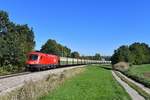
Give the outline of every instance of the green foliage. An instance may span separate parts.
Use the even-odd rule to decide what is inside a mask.
[[[80,53],[76,51],[71,52],[71,49],[66,46],[62,46],[64,45],[58,43],[54,40],[50,39],[48,39],[46,43],[42,46],[40,51],[44,53],[58,55],[59,56],[66,57],[79,58],[86,59],[97,60],[101,60],[101,57],[99,53],[96,53],[95,56],[80,56]]]
[[[133,44],[129,47],[129,48],[131,52],[131,56],[133,57],[132,63],[135,64],[143,64],[150,63],[150,49],[148,45],[144,43],[135,43]]]
[[[5,24],[5,25],[7,28],[7,32],[5,34],[1,33],[0,40],[0,66],[10,66],[8,65],[14,66],[23,67],[24,64],[26,59],[26,54],[31,51],[33,50],[35,43],[34,38],[34,34],[33,30],[29,28],[27,24],[23,25],[16,24],[10,21],[7,13],[3,11],[0,11],[0,18],[2,18],[1,21],[4,24],[0,24],[0,28],[1,27]]]
[[[150,63],[150,49],[148,45],[144,43],[135,43],[129,46],[124,46],[124,45],[120,47],[116,50],[115,51],[111,59],[112,60],[112,64],[115,64],[122,61],[131,63],[132,64],[143,64]]]
[[[70,57],[71,55],[71,49],[67,48],[69,47],[64,46],[63,49],[63,55],[66,57]]]
[[[111,61],[111,56],[101,56],[101,58],[105,59],[107,61]]]
[[[42,46],[40,51],[44,53],[47,53],[60,55],[59,53],[59,49],[61,49],[57,47],[59,46],[59,47],[61,46],[57,44],[55,40],[52,40],[50,39]]]
[[[71,57],[74,58],[79,58],[80,56],[80,54],[76,51],[75,51],[71,53]]]
[[[62,45],[56,42],[55,40],[50,39],[42,46],[40,51],[44,53],[57,55],[60,56],[70,57],[71,53],[71,50],[65,46]]]
[[[44,53],[58,55],[59,56],[66,57],[79,58],[86,59],[97,60],[101,60],[101,57],[99,53],[96,53],[95,56],[80,56],[80,53],[76,51],[71,52],[71,49],[66,46],[64,46],[58,43],[54,40],[50,39],[48,39],[46,43],[42,46],[40,51]]]
[[[112,57],[111,59],[113,64],[115,64],[119,62],[130,62],[131,60],[131,53],[128,46],[124,46],[124,45],[119,48],[120,49],[115,50],[115,52]]]
[[[83,56],[79,57],[82,58],[92,60],[101,60],[102,58],[100,54],[98,53],[97,53],[93,56]]]
[[[119,84],[119,83],[115,81],[110,71],[102,68],[93,66],[89,66],[85,72],[72,78],[72,79],[65,81],[63,85],[59,87],[54,91],[49,93],[49,95],[44,97],[40,98],[40,100],[131,100],[131,98],[129,96]]]
[[[98,53],[96,53],[94,57],[94,60],[101,60],[101,55]]]

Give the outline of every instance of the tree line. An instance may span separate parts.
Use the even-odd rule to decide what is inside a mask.
[[[64,57],[80,58],[86,59],[97,60],[101,60],[101,55],[98,53],[97,53],[93,56],[81,56],[79,52],[75,51],[72,52],[71,49],[66,46],[62,46],[64,45],[58,43],[54,40],[50,39],[48,39],[46,43],[41,47],[40,52],[47,53],[48,54],[52,54]]]
[[[122,61],[127,62],[131,64],[137,65],[138,64],[146,64],[150,63],[150,48],[148,44],[144,43],[140,43],[136,42],[137,43],[134,43],[128,46],[129,45],[123,45],[118,48],[118,49],[114,51],[114,53],[111,58],[112,62],[112,64],[115,64]]]

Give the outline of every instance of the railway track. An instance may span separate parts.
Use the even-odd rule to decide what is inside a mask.
[[[32,72],[23,72],[19,73],[11,74],[0,76],[0,79],[8,78],[11,77],[23,75],[30,74]]]
[[[80,65],[62,65],[61,67],[53,68],[55,69],[51,68],[46,70],[36,71],[29,71],[23,72],[12,74],[4,75],[0,76],[0,80],[1,79],[12,77],[24,75],[33,73],[45,71],[57,69],[61,68],[70,67],[79,66],[84,65],[86,64],[82,64]]]
[[[43,79],[49,75],[54,74],[58,74],[64,71],[65,70],[66,70],[79,67],[83,67],[86,65],[82,65],[78,66],[66,67],[59,68],[48,70],[36,72],[26,72],[14,74],[2,76],[0,76],[0,95],[5,95],[5,93],[11,92],[11,91],[23,86],[26,82],[34,81],[38,81]]]

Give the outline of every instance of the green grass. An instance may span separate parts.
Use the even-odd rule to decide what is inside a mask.
[[[150,64],[145,64],[141,65],[135,65],[129,68],[129,70],[125,72],[123,72],[124,74],[133,79],[136,81],[137,81],[143,84],[148,87],[150,87]],[[148,74],[146,75],[144,74]],[[149,74],[149,77],[148,75]]]
[[[144,73],[145,73],[149,72],[150,74],[150,64],[144,64],[142,65],[135,65],[130,68],[128,72],[130,74],[139,76],[145,78],[150,79],[150,77],[148,78],[149,77],[144,77]]]
[[[112,65],[107,64],[109,65],[107,65],[105,64],[100,66],[105,69],[112,70]]]
[[[91,67],[87,67],[87,69],[83,73],[76,76],[70,79],[65,81],[63,85],[59,86],[57,89],[52,92],[51,92],[46,96],[40,98],[40,100],[131,100],[129,96],[121,86],[116,81],[113,77],[110,70],[107,70],[99,67],[89,66]]]

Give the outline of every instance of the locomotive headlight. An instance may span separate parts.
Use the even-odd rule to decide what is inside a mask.
[[[33,64],[37,64],[37,62],[33,62]]]

